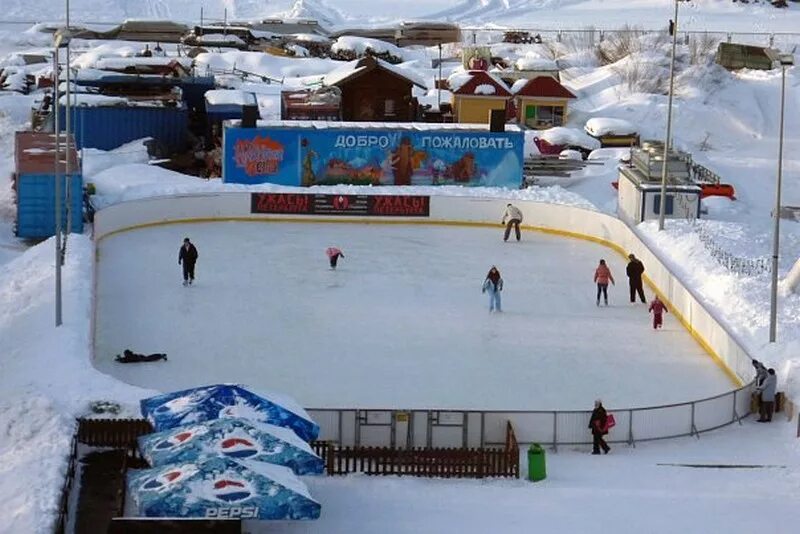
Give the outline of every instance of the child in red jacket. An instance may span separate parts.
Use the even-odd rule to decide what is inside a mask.
[[[663,324],[663,313],[668,313],[666,307],[662,301],[656,295],[649,307],[649,311],[653,313],[653,328],[656,329],[661,328]]]

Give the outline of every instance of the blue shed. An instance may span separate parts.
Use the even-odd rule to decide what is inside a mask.
[[[15,136],[15,157],[16,163],[15,182],[17,215],[16,220],[16,235],[23,238],[42,239],[55,235],[55,136],[49,133],[29,132],[17,132]],[[73,139],[69,153],[70,161],[70,175],[68,181],[64,175],[67,154],[63,147],[67,137],[62,135],[60,140],[62,144],[59,151],[62,206],[62,228],[66,229],[67,219],[67,183],[69,183],[71,230],[76,233],[83,232],[83,186],[81,168]]]
[[[179,151],[184,149],[187,141],[188,113],[186,105],[182,102],[130,102],[120,97],[110,97],[101,95],[79,94],[74,96],[78,105],[73,104],[71,113],[72,123],[71,127],[76,139],[78,148],[93,148],[109,150],[134,140],[147,137],[153,138],[170,151]],[[60,108],[61,129],[65,129],[66,110],[64,104]]]

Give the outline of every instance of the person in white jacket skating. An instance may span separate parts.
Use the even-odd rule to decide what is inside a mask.
[[[510,203],[508,203],[501,224],[505,224],[506,226],[504,237],[504,241],[508,241],[512,227],[514,227],[517,241],[521,240],[520,224],[523,218],[522,212],[515,206]]]

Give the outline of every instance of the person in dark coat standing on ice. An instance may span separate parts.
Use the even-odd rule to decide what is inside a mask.
[[[626,269],[626,272],[629,279],[630,297],[630,302],[634,303],[636,299],[635,298],[637,293],[642,303],[647,303],[644,295],[642,281],[642,276],[645,270],[643,263],[632,254],[628,254],[629,262]]]
[[[514,228],[517,242],[521,240],[520,224],[521,224],[523,217],[521,210],[515,206],[509,203],[503,216],[501,223],[506,225],[504,236],[504,241],[508,241],[512,227]]]
[[[649,307],[649,312],[653,312],[653,328],[656,329],[663,327],[663,314],[668,312],[667,308],[661,300],[656,295]]]
[[[607,426],[607,413],[600,399],[597,399],[594,404],[594,409],[590,417],[589,426],[593,436],[593,449],[592,454],[600,454],[600,448],[606,455],[611,449],[602,437],[608,433]]]
[[[605,305],[608,306],[608,299],[607,288],[610,280],[611,284],[615,284],[614,279],[604,259],[601,259],[594,275],[594,280],[597,285],[597,290],[596,305],[599,306],[600,302],[601,292],[604,298]]]
[[[326,249],[326,255],[328,256],[331,269],[336,269],[338,260],[340,257],[344,259],[344,255],[340,249],[335,247],[330,247]]]
[[[502,312],[501,303],[501,292],[503,288],[503,280],[496,266],[492,266],[487,275],[482,287],[482,293],[489,293],[490,303],[489,311],[491,312],[495,310],[498,312]]]
[[[183,286],[191,285],[193,283],[195,276],[195,265],[198,258],[198,253],[196,247],[191,243],[189,238],[187,236],[182,243],[184,244],[180,247],[178,259],[178,264],[182,265],[183,273]]]

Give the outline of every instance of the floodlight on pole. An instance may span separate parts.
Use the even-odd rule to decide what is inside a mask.
[[[769,331],[769,341],[772,343],[776,341],[777,325],[778,262],[779,258],[780,226],[781,195],[782,181],[783,140],[784,136],[785,92],[786,69],[794,64],[794,54],[781,54],[779,60],[781,67],[781,96],[779,130],[778,167],[777,172],[775,204],[773,214],[774,221],[771,278],[770,320]]]
[[[672,134],[672,114],[673,102],[675,61],[677,42],[679,2],[684,0],[675,0],[675,4],[674,19],[670,21],[669,29],[672,36],[672,49],[670,67],[669,85],[666,134],[663,154],[661,184],[658,230],[663,230],[664,226],[666,206],[666,191],[668,168],[668,158],[670,145],[670,141]]]

